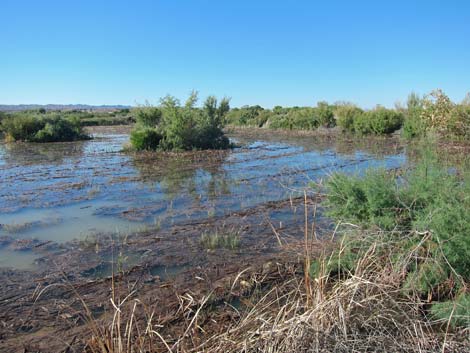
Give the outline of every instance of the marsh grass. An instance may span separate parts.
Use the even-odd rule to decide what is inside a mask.
[[[314,257],[313,244],[316,240],[317,202],[321,188],[315,190],[312,207],[305,192],[305,210],[304,239],[300,241],[298,260],[292,267],[277,264],[275,271],[262,274],[251,282],[247,270],[243,270],[230,280],[230,297],[234,297],[238,287],[248,288],[251,283],[256,283],[256,288],[229,320],[221,320],[213,303],[221,301],[210,289],[205,293],[176,293],[179,305],[165,321],[138,299],[136,291],[131,291],[120,300],[113,292],[111,300],[113,311],[111,320],[100,322],[89,320],[91,335],[87,348],[91,353],[169,352],[450,352],[465,352],[470,344],[468,324],[470,320],[468,292],[468,238],[468,183],[462,174],[429,160],[420,164],[414,169],[398,175],[383,171],[371,171],[364,177],[333,176],[327,184],[327,205],[339,224],[330,238],[340,236],[335,249]],[[223,230],[201,234],[201,244],[207,249],[230,248],[230,242],[240,234]],[[210,324],[215,322],[218,330],[212,330]]]
[[[434,306],[432,311],[428,311],[430,300],[413,287],[405,289],[409,270],[418,263],[434,262],[433,253],[422,253],[428,239],[425,235],[417,246],[405,247],[393,237],[400,234],[404,243],[408,238],[395,231],[367,230],[350,226],[334,251],[324,251],[313,260],[312,244],[316,241],[317,207],[318,194],[313,195],[313,208],[305,193],[305,234],[299,245],[304,248],[298,263],[270,265],[271,271],[249,272],[243,269],[230,282],[230,296],[243,292],[236,289],[255,287],[245,296],[244,305],[236,309],[237,315],[223,321],[224,312],[217,311],[213,305],[222,299],[210,291],[196,295],[175,293],[180,304],[171,318],[161,319],[154,310],[139,300],[135,291],[131,291],[121,299],[114,293],[111,299],[113,311],[111,320],[105,325],[89,319],[91,337],[87,345],[87,352],[100,353],[173,352],[383,352],[463,352],[470,343],[468,330],[452,323],[452,315],[464,324],[469,318],[465,308],[466,296],[453,303]],[[222,238],[218,232],[204,238],[218,244]],[[210,323],[217,323],[217,330],[210,330]]]
[[[207,249],[213,250],[221,248],[231,250],[239,249],[241,241],[240,236],[240,232],[231,229],[229,230],[225,230],[223,231],[217,230],[213,232],[206,232],[201,235],[200,242],[203,247]]]
[[[366,244],[352,271],[334,274],[329,270],[330,262],[336,258],[329,254],[323,254],[318,261],[318,270],[311,280],[306,282],[301,263],[289,267],[278,264],[269,275],[265,273],[255,281],[262,290],[247,298],[245,306],[237,309],[238,314],[230,320],[220,320],[216,331],[206,329],[205,325],[213,320],[219,320],[212,304],[220,300],[211,292],[201,296],[178,294],[180,305],[173,318],[164,324],[153,310],[142,303],[133,291],[119,301],[112,299],[114,313],[108,327],[90,324],[92,336],[87,345],[88,352],[99,353],[170,352],[364,352],[463,352],[469,344],[468,331],[456,328],[449,329],[448,321],[435,320],[425,315],[424,309],[428,303],[416,293],[403,291],[404,272],[409,264],[416,260],[416,252],[403,253],[402,261],[398,267],[391,260],[395,257],[396,246],[380,233],[360,233]],[[244,269],[232,281],[231,290],[251,282]],[[170,322],[184,324],[177,330],[171,330]],[[455,311],[456,316],[462,319],[461,312]],[[347,245],[342,243],[339,247],[343,248]]]

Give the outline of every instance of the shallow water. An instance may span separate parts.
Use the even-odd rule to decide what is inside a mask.
[[[128,135],[121,133],[95,134],[95,139],[82,142],[46,144],[0,144],[0,236],[16,239],[35,239],[60,243],[76,239],[85,239],[93,234],[134,232],[149,226],[166,227],[179,222],[223,215],[230,212],[297,195],[310,180],[318,180],[338,169],[349,173],[360,172],[372,166],[395,168],[406,162],[406,155],[390,141],[382,140],[370,144],[328,141],[309,137],[287,138],[273,136],[258,138],[235,135],[230,137],[241,146],[230,151],[208,153],[204,152],[175,155],[137,155],[121,152],[123,145],[128,142]],[[0,266],[28,268],[37,255],[14,251],[11,244],[0,249]]]

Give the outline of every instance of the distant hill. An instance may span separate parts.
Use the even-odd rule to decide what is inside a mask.
[[[55,111],[60,110],[64,111],[71,110],[96,111],[113,111],[123,109],[131,108],[131,106],[119,105],[100,105],[100,106],[81,104],[70,104],[66,105],[58,104],[48,104],[44,105],[34,104],[7,105],[0,105],[0,111],[9,112],[29,110],[34,110],[43,108],[49,111]]]

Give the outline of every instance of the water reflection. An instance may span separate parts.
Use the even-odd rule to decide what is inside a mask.
[[[76,158],[82,156],[86,142],[84,141],[76,141],[78,142],[48,143],[4,143],[0,144],[0,165],[9,165],[24,166],[49,164],[58,165],[64,163],[64,160],[68,158]]]
[[[197,151],[195,152],[184,152],[178,155],[172,154],[153,153],[142,155],[135,155],[133,158],[133,164],[138,171],[143,182],[149,184],[154,185],[163,192],[166,200],[171,200],[184,195],[192,197],[194,201],[199,201],[204,198],[212,200],[221,195],[230,196],[229,180],[224,171],[223,166],[231,152],[229,151]]]

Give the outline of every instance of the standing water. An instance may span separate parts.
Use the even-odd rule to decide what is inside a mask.
[[[128,133],[107,132],[95,133],[94,140],[66,143],[32,144],[0,144],[0,267],[30,268],[37,256],[27,247],[20,246],[27,240],[35,246],[45,242],[62,243],[77,239],[85,239],[96,234],[136,232],[148,226],[168,227],[179,222],[219,216],[272,201],[282,200],[296,195],[312,180],[318,180],[337,170],[352,173],[376,166],[399,168],[406,160],[404,153],[390,140],[382,139],[367,146],[361,141],[334,141],[322,138],[273,136],[257,138],[239,134],[230,136],[239,147],[229,151],[193,152],[179,154],[157,153],[127,153],[122,151],[129,138]]]

